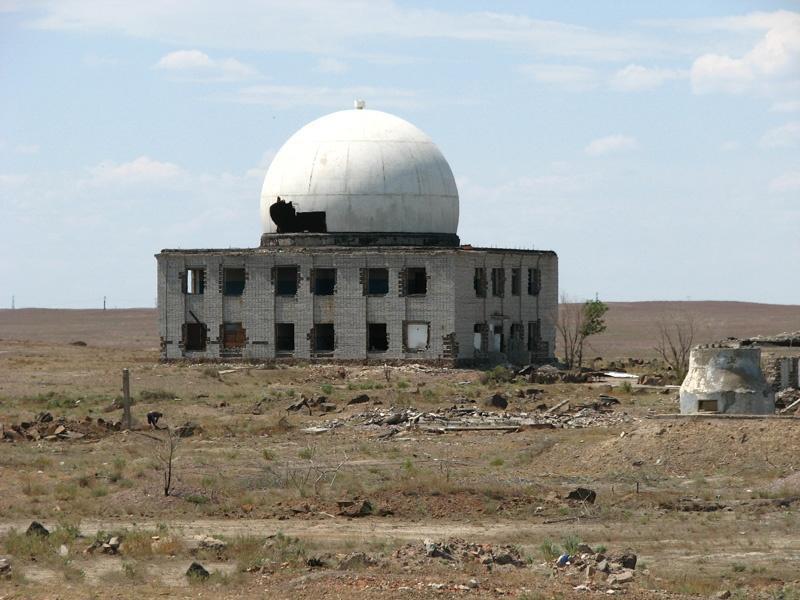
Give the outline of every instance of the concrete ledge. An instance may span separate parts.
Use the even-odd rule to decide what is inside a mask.
[[[284,234],[268,233],[262,234],[260,246],[264,248],[269,247],[299,247],[336,246],[348,247],[379,246],[415,246],[438,247],[457,247],[461,244],[457,234],[428,233],[378,232],[331,232],[327,233],[288,233]]]
[[[662,414],[645,416],[646,419],[672,419],[695,420],[800,420],[800,417],[791,415],[777,415],[773,414],[767,415],[735,414],[724,414],[698,413],[684,414],[677,413],[673,414]]]

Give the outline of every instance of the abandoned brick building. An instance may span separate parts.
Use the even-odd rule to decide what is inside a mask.
[[[261,196],[262,238],[258,248],[236,249],[162,250],[158,255],[158,301],[162,359],[297,359],[449,361],[460,363],[507,360],[518,363],[546,361],[553,358],[557,312],[557,255],[551,251],[480,248],[461,245],[457,233],[460,200],[451,168],[435,144],[415,126],[393,115],[365,108],[358,102],[355,109],[333,113],[311,122],[292,136],[277,153],[266,175]]]

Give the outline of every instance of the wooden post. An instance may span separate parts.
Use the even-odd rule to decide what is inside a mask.
[[[130,395],[130,386],[129,369],[125,367],[122,371],[123,413],[122,424],[123,429],[131,429],[132,425],[131,420],[131,412],[130,408],[131,404]]]

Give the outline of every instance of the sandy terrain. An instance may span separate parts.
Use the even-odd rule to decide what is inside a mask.
[[[608,597],[607,589],[624,598],[705,598],[727,590],[733,598],[797,598],[800,549],[797,521],[800,492],[800,419],[687,419],[655,417],[676,412],[675,391],[656,387],[622,387],[619,382],[537,385],[479,371],[420,367],[257,366],[160,364],[152,311],[0,311],[0,424],[5,430],[41,419],[35,438],[0,442],[0,555],[12,558],[12,578],[0,580],[0,598],[355,598],[565,598]],[[587,578],[584,568],[555,569],[549,551],[573,547],[579,540],[614,557],[629,547],[639,557],[631,583],[609,584],[603,572]],[[466,556],[453,561],[425,554],[424,540],[444,542],[452,537],[486,548],[515,547],[521,565],[483,564]],[[162,412],[161,426],[197,425],[176,447],[170,496],[163,493],[167,433],[145,427],[146,412]],[[792,329],[793,311],[774,306],[759,318],[734,320],[725,329],[746,334]],[[137,428],[127,433],[97,423],[118,421],[121,411],[114,408],[122,367],[130,367]],[[460,413],[480,423],[525,422],[526,426],[464,430],[444,428],[466,422]],[[118,553],[85,552],[95,539],[108,540],[113,533],[123,540]],[[184,573],[194,559],[213,573],[207,581],[191,583]],[[609,343],[609,348],[624,348],[644,326],[645,317]],[[596,491],[594,504],[565,498],[579,486]],[[200,549],[197,535],[212,536],[228,544],[223,550]],[[34,518],[52,532],[43,540],[23,533]],[[595,405],[601,392],[615,396],[621,403],[602,410]],[[496,392],[509,399],[505,410],[483,404]],[[612,306],[609,337],[622,327]],[[361,517],[348,513],[366,500],[371,507]],[[309,398],[311,406],[287,412],[300,398]],[[567,399],[554,418],[544,411]],[[406,416],[396,424],[383,422],[394,415]]]

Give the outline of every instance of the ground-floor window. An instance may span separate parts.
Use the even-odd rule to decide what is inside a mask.
[[[368,329],[367,350],[370,352],[383,352],[388,350],[388,342],[387,325],[384,323],[368,323]]]
[[[246,331],[241,322],[226,322],[221,326],[222,352],[235,353],[239,353],[246,343]]]
[[[207,328],[204,323],[194,322],[184,323],[183,332],[183,346],[186,351],[206,351]]]
[[[429,334],[430,324],[426,322],[406,322],[405,325],[404,337],[405,347],[407,351],[418,351],[427,350],[429,343]]]
[[[313,344],[313,351],[317,353],[332,352],[335,350],[335,332],[333,324],[318,323],[314,325],[312,338]]]
[[[527,349],[531,352],[538,352],[541,339],[541,324],[540,320],[528,322],[528,334]]]
[[[275,323],[275,347],[276,353],[293,353],[295,349],[294,324],[292,323]]]

